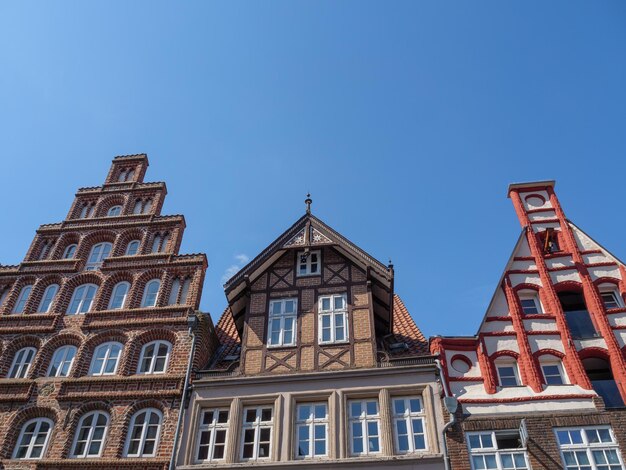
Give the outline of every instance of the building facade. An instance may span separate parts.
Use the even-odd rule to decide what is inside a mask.
[[[457,413],[459,421],[446,436],[453,469],[558,469],[613,470],[624,469],[626,442],[626,346],[626,266],[606,249],[566,218],[554,190],[554,181],[510,185],[509,194],[522,227],[522,231],[477,334],[465,337],[436,337],[431,339],[431,351],[441,358],[446,393],[457,397],[462,409]]]
[[[361,469],[398,468],[442,469],[443,465],[441,434],[443,423],[434,359],[429,353],[426,341],[394,290],[394,267],[382,264],[311,214],[309,198],[306,214],[225,284],[228,306],[216,326],[220,346],[205,368],[196,375],[186,415],[177,468],[188,469],[211,468],[355,468]]]
[[[164,183],[143,183],[148,161],[145,155],[116,157],[102,186],[79,189],[65,221],[40,226],[22,264],[0,267],[0,453],[1,468],[151,468],[168,468],[193,341],[188,328],[189,319],[195,319],[207,264],[205,254],[178,255],[185,226],[183,215],[163,216],[161,210],[167,190]],[[194,361],[205,364],[210,351],[211,320],[202,315],[195,330],[199,346]]]

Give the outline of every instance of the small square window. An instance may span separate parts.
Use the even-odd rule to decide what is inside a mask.
[[[319,275],[321,272],[321,251],[313,251],[307,252],[303,251],[297,253],[298,268],[297,270],[298,276]]]

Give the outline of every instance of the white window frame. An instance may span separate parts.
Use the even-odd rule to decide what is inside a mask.
[[[110,207],[107,212],[107,217],[111,217],[120,216],[122,212],[122,206],[120,205],[116,205],[111,207]],[[112,213],[115,212],[117,213]]]
[[[106,342],[97,346],[94,350],[91,361],[89,372],[88,376],[101,376],[114,375],[117,373],[123,352],[123,344],[116,342]],[[96,361],[99,361],[98,356],[99,351],[105,349],[104,355],[102,358],[102,363],[98,370],[95,369],[96,365]],[[115,360],[115,365],[112,372],[106,372],[106,367],[110,360]],[[120,347],[117,357],[111,358],[112,354],[112,348],[118,346]]]
[[[66,312],[66,314],[71,315],[84,314],[90,312],[98,291],[98,286],[94,284],[81,284],[75,288]],[[95,290],[90,298],[88,295],[91,288]],[[76,308],[73,308],[75,303],[76,301]],[[82,287],[83,291],[79,291]]]
[[[146,408],[136,412],[131,419],[130,426],[128,427],[124,455],[126,457],[135,458],[152,457],[156,456],[160,440],[163,420],[163,416],[161,412],[154,408]],[[144,453],[144,449],[146,442],[148,427],[153,425],[148,424],[153,413],[159,417],[159,422],[157,428],[156,436],[154,440],[154,448],[152,453]],[[146,418],[144,422],[141,426],[141,434],[139,440],[139,452],[135,454],[129,454],[131,442],[131,437],[134,433],[134,429],[136,425],[136,418],[142,413],[146,413]]]
[[[349,342],[348,315],[347,293],[340,294],[324,295],[319,297],[318,302],[318,344],[326,344],[345,343]],[[324,329],[324,318],[329,317],[330,327],[330,340],[325,341],[323,338]],[[338,318],[341,318],[344,332],[344,339],[337,339],[337,331],[341,327],[337,325]],[[344,306],[342,309],[335,309],[335,299],[342,298]],[[330,309],[323,309],[323,301],[329,299]]]
[[[311,276],[316,276],[321,275],[322,270],[321,255],[321,250],[313,250],[309,252],[305,262],[302,262],[302,256],[304,256],[305,252],[301,251],[297,253],[297,268],[296,272],[298,277]],[[318,265],[316,271],[312,271],[312,265],[314,264]],[[314,255],[317,261],[315,262],[312,261]],[[305,271],[302,274],[301,270],[304,266]]]
[[[567,466],[565,459],[565,453],[573,453],[578,462],[577,453],[585,453],[590,464],[584,464],[583,466],[596,470],[599,468],[595,462],[593,452],[602,451],[606,458],[604,451],[614,451],[623,470],[625,468],[620,449],[611,426],[602,425],[600,426],[591,426],[571,427],[555,428],[553,429],[564,468],[577,470],[581,466],[578,464],[575,466]],[[599,431],[607,431],[612,442],[591,442],[586,431],[595,431],[600,438]],[[582,442],[576,444],[572,443],[570,433],[579,431]],[[570,443],[565,444],[560,441],[559,433],[567,432]],[[602,464],[604,468],[607,468],[607,464]]]
[[[41,460],[46,453],[49,442],[54,426],[54,422],[47,418],[35,418],[26,422],[22,427],[12,455],[12,459],[23,460]],[[44,423],[49,426],[46,432],[40,455],[36,457],[32,456],[37,438],[41,432],[41,429]],[[25,457],[18,457],[18,451],[20,447],[24,447],[23,438],[24,440],[26,428],[33,423],[36,423],[30,439],[26,445],[27,449]]]
[[[230,422],[230,410],[227,408],[216,408],[206,409],[200,409],[200,416],[197,435],[194,450],[194,463],[200,463],[218,461],[224,461],[228,449],[228,433]],[[223,457],[215,457],[216,437],[218,432],[224,433],[224,442],[217,445],[223,445]],[[200,446],[207,447],[207,458],[202,460],[199,456]],[[209,444],[201,444],[203,434],[209,432]],[[226,422],[220,422],[216,417],[223,413],[226,413]],[[211,423],[204,423],[205,414],[210,413],[211,419]]]
[[[36,313],[48,313],[51,308],[55,298],[60,288],[59,284],[52,284],[47,286],[44,292],[38,308]],[[51,291],[55,291],[51,294],[50,293]],[[46,307],[46,302],[48,303]]]
[[[124,309],[127,301],[131,286],[129,282],[125,281],[122,281],[115,284],[111,292],[111,295],[108,307],[109,310],[115,310]],[[122,287],[125,286],[126,290],[122,296],[121,304],[118,307],[114,306],[114,301],[120,296],[116,291]]]
[[[503,388],[508,388],[512,387],[521,386],[522,384],[520,379],[520,375],[517,361],[515,358],[506,356],[508,357],[501,357],[495,360],[494,363],[497,373],[499,386]],[[503,385],[500,367],[512,367],[516,381],[516,385]]]
[[[522,315],[532,315],[543,314],[543,309],[539,297],[538,292],[531,290],[522,290],[518,292],[518,296],[522,310]],[[524,311],[523,300],[529,300],[533,302],[537,311],[533,313],[528,313]]]
[[[305,402],[296,404],[295,426],[294,449],[296,459],[315,459],[329,457],[329,423],[328,402],[323,402]],[[308,430],[308,451],[307,455],[300,455],[299,450],[300,439],[299,434],[301,428]],[[317,454],[315,448],[316,443],[323,440],[325,451],[323,454]],[[324,439],[317,438],[315,432],[318,426],[324,426]],[[310,411],[307,417],[303,419],[300,416],[301,407],[310,407]],[[324,406],[324,416],[320,418],[317,416],[316,407]]]
[[[610,310],[624,307],[622,296],[616,286],[612,284],[603,284],[599,286],[599,292],[602,303],[605,310]],[[612,307],[607,307],[604,297],[602,296],[609,295],[612,297],[613,303],[616,305]]]
[[[91,248],[89,256],[87,261],[85,265],[85,270],[98,270],[102,265],[104,260],[110,256],[112,249],[112,243],[108,242],[102,242],[96,244]]]
[[[75,359],[77,351],[76,347],[72,345],[65,345],[56,349],[50,362],[47,373],[47,377],[68,377],[72,371],[73,363]],[[58,363],[56,366],[56,371],[52,374],[52,370],[56,363]],[[64,368],[68,369],[62,374]]]
[[[496,434],[513,433],[519,433],[518,429],[514,430],[499,430],[497,431],[489,430],[466,433],[466,443],[472,470],[477,470],[474,461],[474,457],[484,458],[494,456],[497,470],[511,470],[522,469],[529,470],[531,469],[528,456],[527,448],[523,447],[512,449],[499,449],[497,443]],[[515,454],[522,454],[525,462],[524,467],[519,467],[515,462]],[[511,456],[513,467],[509,466],[505,467],[502,461],[504,455]],[[471,441],[473,437],[477,437],[480,442],[480,447],[472,448]],[[489,436],[492,446],[483,445],[483,436]]]
[[[274,406],[267,404],[269,405],[249,406],[244,408],[242,415],[242,425],[241,440],[240,455],[241,461],[245,462],[262,460],[268,460],[272,457],[273,445],[274,417]],[[259,457],[259,449],[261,444],[260,437],[261,431],[264,429],[269,429],[270,434],[268,455],[263,457]],[[252,443],[253,447],[253,456],[249,458],[244,458],[244,449],[246,444],[245,439],[246,430],[254,430],[254,439]],[[256,417],[254,422],[246,422],[246,415],[249,410],[255,410]],[[262,409],[271,409],[271,419],[263,421],[262,418]]]
[[[569,381],[562,364],[562,361],[558,358],[554,356],[550,355],[544,355],[539,357],[539,362],[542,374],[544,381],[547,386],[558,385],[568,385]],[[544,368],[546,366],[556,366],[558,370],[562,383],[563,384],[548,384],[548,382]]]
[[[394,440],[396,452],[399,454],[408,454],[428,451],[428,439],[426,425],[426,415],[421,397],[417,396],[399,396],[391,398],[392,408],[391,412]],[[402,422],[405,424],[407,433],[408,450],[400,450],[398,424]],[[422,435],[424,442],[424,448],[416,448],[415,443],[415,435]],[[422,431],[414,429],[414,423],[417,419],[421,423]],[[419,410],[415,411],[411,409],[412,401],[417,401],[419,406]],[[403,412],[397,412],[396,402],[400,403],[403,408]]]
[[[134,239],[128,242],[125,252],[125,256],[134,256],[138,254],[139,253],[139,249],[141,245],[141,241],[139,240]],[[133,244],[136,244],[136,248],[132,254],[130,249]]]
[[[24,313],[25,306],[27,305],[29,299],[32,292],[33,286],[32,284],[27,284],[22,287],[19,294],[18,298],[12,310],[12,314],[20,314]]]
[[[298,298],[285,298],[281,299],[273,299],[269,301],[268,326],[267,347],[284,347],[295,346],[297,342],[296,338],[297,334],[297,322],[298,302]],[[288,320],[291,320],[292,327],[291,332],[292,337],[290,342],[285,341],[285,334],[288,330],[286,328],[286,324]],[[279,328],[278,334],[279,334],[278,342],[274,343],[272,341],[273,331],[274,331],[273,326],[275,322],[278,322]],[[293,302],[293,312],[286,313],[286,308],[287,302]],[[276,313],[274,312],[274,308],[277,304],[280,308],[280,312]]]
[[[65,249],[63,254],[62,259],[73,259],[77,249],[77,244],[69,244]]]
[[[382,451],[381,421],[380,406],[378,398],[373,398],[369,399],[362,399],[350,400],[347,402],[349,445],[350,455],[355,456],[380,455]],[[369,444],[370,438],[374,438],[378,440],[378,451],[369,451]],[[361,412],[359,416],[352,416],[352,405],[359,402],[361,406]],[[363,448],[363,452],[356,452],[354,448],[354,442],[355,438],[360,438]],[[368,402],[374,402],[376,406],[376,414],[367,413],[367,407]],[[376,423],[377,435],[370,436],[368,423]],[[356,423],[361,426],[361,436],[354,436],[353,428]]]
[[[20,349],[15,353],[7,378],[27,378],[35,357],[37,353],[37,349],[33,347],[25,347]]]
[[[107,437],[110,420],[109,414],[101,410],[97,410],[85,414],[81,417],[75,431],[73,440],[71,458],[90,458],[101,457],[104,449],[104,445]],[[84,428],[88,429],[86,438],[84,439],[85,445],[82,454],[77,454],[77,448],[81,432]],[[99,449],[97,454],[88,454],[92,443],[100,441]],[[98,439],[94,439],[94,435],[97,428],[104,428],[103,431],[102,437]],[[103,425],[98,425],[97,423],[100,416],[104,416],[106,423]],[[88,426],[84,426],[85,419],[92,417],[92,423]]]
[[[160,279],[155,278],[148,281],[145,286],[144,289],[141,304],[141,308],[147,308],[156,307],[158,303],[161,288],[161,284]],[[149,294],[149,289],[152,284],[156,283],[157,285],[156,293],[152,294],[152,293]],[[148,305],[149,295],[151,296],[154,295],[154,299],[152,303]]]
[[[145,344],[142,348],[136,374],[148,375],[155,374],[166,374],[171,354],[171,350],[172,346],[170,342],[163,340],[156,340]],[[167,350],[164,363],[163,370],[159,371],[154,371],[157,359],[163,357],[158,355],[159,350],[162,345],[166,345]],[[149,360],[150,362],[147,370],[143,371],[142,370],[143,363],[146,358],[146,351],[152,345],[154,353]]]

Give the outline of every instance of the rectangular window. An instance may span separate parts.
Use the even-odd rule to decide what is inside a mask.
[[[319,344],[324,344],[342,342],[348,341],[347,320],[347,298],[346,294],[335,295],[323,296],[319,298],[319,314],[318,337]]]
[[[296,458],[314,458],[323,457],[328,455],[328,449],[327,445],[328,437],[328,408],[326,403],[307,403],[297,405],[296,416],[296,439],[297,443]]]
[[[598,426],[600,427],[555,428],[555,430],[563,464],[566,470],[625,470],[620,454],[620,450],[610,426]]]
[[[298,276],[317,275],[321,273],[321,251],[311,251],[307,253],[303,251],[297,254],[298,258],[298,268],[297,270]]]
[[[229,409],[212,409],[210,410],[202,410],[198,433],[197,441],[196,462],[207,462],[221,460],[225,458],[226,436],[229,425]]]
[[[512,430],[510,431],[488,431],[468,433],[467,438],[467,443],[470,453],[470,458],[473,470],[526,470],[530,468],[527,453],[520,438],[519,430]]]
[[[562,371],[560,365],[557,363],[548,363],[540,365],[547,385],[562,385],[565,383],[563,377]]]
[[[618,300],[617,296],[615,292],[609,291],[611,292],[604,292],[600,293],[605,309],[609,309],[620,308],[621,306],[620,302]]]
[[[497,364],[496,367],[499,378],[500,386],[505,387],[512,387],[520,385],[518,376],[517,367],[516,363],[506,363],[504,364]]]
[[[294,346],[296,343],[296,336],[295,332],[297,315],[297,299],[293,298],[289,299],[271,300],[269,305],[268,326],[268,346]]]
[[[242,444],[241,453],[242,460],[261,460],[270,458],[273,421],[273,406],[261,406],[245,408],[243,414]]]
[[[348,403],[349,416],[350,448],[352,455],[367,455],[380,453],[380,419],[378,399],[371,399],[369,400],[353,400]]]
[[[425,430],[424,413],[420,398],[416,397],[406,397],[404,398],[393,398],[393,422],[396,451],[401,454],[425,451],[427,447]]]

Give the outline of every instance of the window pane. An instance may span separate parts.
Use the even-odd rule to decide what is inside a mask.
[[[351,405],[351,417],[358,417],[362,414],[362,409],[361,402],[352,402]]]
[[[394,403],[394,410],[395,414],[402,415],[405,413],[405,407],[404,400],[400,399],[395,399],[393,403]]]
[[[328,297],[322,298],[322,302],[321,300],[322,306],[322,310],[325,311],[329,311],[330,309],[330,298]]]

